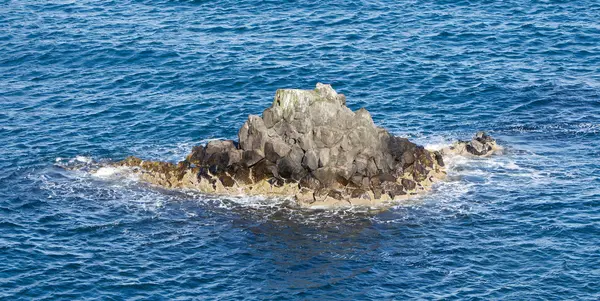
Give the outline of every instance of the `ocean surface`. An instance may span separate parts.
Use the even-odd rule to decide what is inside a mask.
[[[142,1],[26,1],[0,0],[0,300],[600,300],[600,4],[596,1],[382,1]],[[66,171],[60,166],[121,159],[129,155],[168,161],[181,160],[193,146],[216,138],[234,138],[249,114],[260,114],[272,101],[276,88],[312,89],[317,82],[329,83],[346,96],[351,109],[368,108],[377,124],[427,147],[439,147],[471,136],[478,130],[488,131],[506,150],[504,155],[481,159],[458,158],[449,162],[449,180],[437,185],[432,193],[380,213],[364,207],[333,210],[300,210],[288,199],[214,197],[190,192],[158,189],[129,178],[100,177],[81,171]]]

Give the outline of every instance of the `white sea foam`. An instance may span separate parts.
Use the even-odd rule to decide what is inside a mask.
[[[118,176],[122,176],[130,173],[130,169],[126,167],[116,167],[106,166],[100,168],[94,172],[92,172],[92,175],[96,177],[103,178],[108,178]]]
[[[117,169],[113,167],[102,167],[92,174],[95,175],[95,176],[104,178],[109,177],[113,175],[117,172]]]
[[[85,164],[89,164],[93,162],[92,158],[84,156],[79,155],[74,158],[75,163],[76,162],[85,163]]]

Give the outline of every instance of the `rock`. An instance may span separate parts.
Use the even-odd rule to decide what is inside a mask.
[[[399,183],[386,181],[381,184],[382,189],[384,193],[388,194],[392,199],[396,198],[398,196],[404,195],[407,193],[404,191],[404,187],[400,184]]]
[[[242,161],[243,157],[243,151],[239,149],[232,149],[234,150],[229,150],[228,153],[229,159],[228,166],[233,166],[231,165],[237,164]]]
[[[292,179],[298,181],[305,176],[307,172],[302,166],[300,162],[295,160],[291,157],[288,156],[280,159],[277,163],[277,171],[280,176],[285,179]]]
[[[318,161],[318,166],[320,167],[324,167],[328,166],[330,158],[330,149],[326,148],[321,148],[320,150],[319,148]]]
[[[272,128],[279,120],[278,118],[271,108],[268,108],[263,111],[263,121],[266,127],[268,128]]]
[[[401,183],[406,190],[414,190],[416,187],[416,183],[414,181],[407,179],[403,179],[402,178]]]
[[[250,115],[247,122],[243,125],[238,134],[239,140],[240,148],[244,150],[260,150],[261,153],[264,153],[264,145],[268,137],[267,127],[265,125],[261,117],[254,115]]]
[[[360,154],[354,159],[354,160],[353,164],[355,169],[355,172],[360,175],[364,175],[367,168],[368,160],[369,159],[366,155]]]
[[[317,155],[315,151],[311,150],[310,150],[306,152],[302,161],[302,165],[311,171],[316,170],[319,166],[318,164],[319,160]]]
[[[197,146],[193,146],[192,151],[190,153],[186,158],[187,161],[192,164],[201,165],[203,161],[205,147],[201,145]]]
[[[219,179],[224,187],[233,187],[235,184],[235,182],[231,176],[224,174],[219,177]]]
[[[208,193],[294,196],[302,206],[375,205],[428,189],[434,179],[442,178],[444,174],[443,152],[430,152],[404,138],[394,136],[382,128],[376,126],[369,112],[365,108],[352,112],[346,105],[346,97],[336,92],[331,86],[319,83],[314,90],[283,89],[277,90],[271,107],[264,110],[262,116],[250,115],[238,132],[239,143],[229,140],[209,142],[206,146],[196,146],[181,164],[143,161],[137,158],[129,158],[116,164],[133,167],[133,171],[141,174],[141,178],[154,184],[170,188],[194,188]],[[461,146],[465,152],[476,154],[487,153],[495,147],[495,141],[483,133],[478,133],[474,139]]]
[[[230,169],[230,173],[233,175],[233,179],[240,184],[244,185],[251,184],[252,184],[252,181],[250,175],[250,169],[245,167],[241,165],[235,165]]]
[[[319,168],[312,173],[314,177],[318,180],[322,187],[329,188],[339,187],[338,186],[339,183],[338,178],[338,172],[336,169],[328,167],[321,167],[323,168]]]
[[[452,155],[468,155],[485,157],[497,153],[502,153],[503,148],[499,146],[493,138],[484,132],[478,132],[472,139],[471,141],[459,141],[448,147],[441,150],[440,153],[445,156]]]
[[[245,166],[250,167],[257,163],[265,157],[264,153],[260,150],[256,149],[255,149],[245,151],[244,152],[242,156],[242,160]]]
[[[286,157],[287,158],[288,158],[295,163],[299,165],[300,165],[304,156],[304,152],[298,145],[294,145],[289,153]]]
[[[200,147],[194,147],[191,153],[187,156],[186,160],[188,163],[209,168],[213,174],[216,174],[225,171],[227,167],[240,161],[241,159],[241,154],[237,149],[234,142],[230,140],[215,140],[209,142],[206,147],[198,146]]]
[[[321,184],[319,180],[315,178],[312,174],[308,174],[300,180],[299,185],[300,188],[306,188],[310,189],[314,191],[321,187]]]
[[[378,169],[373,158],[370,158],[367,162],[366,176],[371,177],[372,177],[378,174]]]
[[[474,139],[466,145],[466,150],[470,153],[476,155],[483,155],[487,153],[487,152],[491,150],[491,146],[485,145],[477,140]]]
[[[261,182],[261,181],[270,179],[274,177],[273,171],[276,170],[273,163],[263,159],[259,161],[252,167],[251,172],[251,178],[253,183],[255,184]]]
[[[205,150],[205,154],[206,156],[210,156],[214,154],[218,154],[226,152],[230,150],[236,149],[236,147],[234,141],[230,140],[213,140],[207,143]]]
[[[395,183],[397,180],[397,178],[390,174],[384,174],[386,173],[378,175],[381,182],[391,182]]]
[[[276,162],[280,158],[284,157],[290,153],[291,147],[281,139],[276,138],[268,140],[265,144],[265,156],[268,160],[272,162]]]
[[[299,137],[298,140],[298,144],[301,148],[302,150],[306,151],[313,150],[315,149],[314,144],[312,133],[313,132],[310,132]]]
[[[442,152],[436,151],[434,151],[435,161],[436,159],[437,164],[443,167],[444,166],[445,166],[444,162],[443,161],[443,157],[441,153]]]
[[[356,189],[352,190],[351,195],[352,198],[357,199],[363,199],[370,200],[370,197],[366,190],[358,188],[359,189]]]

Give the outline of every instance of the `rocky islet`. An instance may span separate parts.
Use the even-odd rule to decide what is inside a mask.
[[[134,157],[127,158],[115,165],[128,167],[144,181],[167,188],[193,189],[208,193],[237,195],[293,196],[300,205],[309,207],[318,206],[378,205],[390,201],[406,198],[428,190],[434,182],[444,178],[446,174],[443,156],[451,154],[486,156],[500,149],[492,138],[480,131],[472,141],[460,141],[440,151],[431,151],[404,138],[394,136],[384,129],[376,126],[367,110],[362,108],[354,112],[347,107],[345,95],[338,93],[329,85],[319,83],[314,90],[284,89],[277,90],[272,106],[264,110],[262,116],[250,115],[238,132],[239,141],[225,140],[216,140],[194,147],[186,159],[176,164],[165,162],[147,161]]]

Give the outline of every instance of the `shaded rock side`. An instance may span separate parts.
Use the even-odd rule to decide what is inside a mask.
[[[427,190],[433,182],[446,176],[441,152],[432,152],[403,138],[393,136],[384,129],[376,126],[367,110],[363,109],[354,112],[347,107],[345,95],[336,93],[332,86],[318,83],[315,90],[279,89],[270,108],[265,109],[261,116],[251,115],[239,130],[238,141],[211,141],[205,146],[195,146],[185,160],[177,164],[145,161],[131,157],[117,164],[131,167],[140,174],[140,179],[168,188],[188,188],[210,193],[229,194],[293,196],[303,206],[377,205],[383,202],[404,198]],[[471,145],[474,149],[479,145]]]

